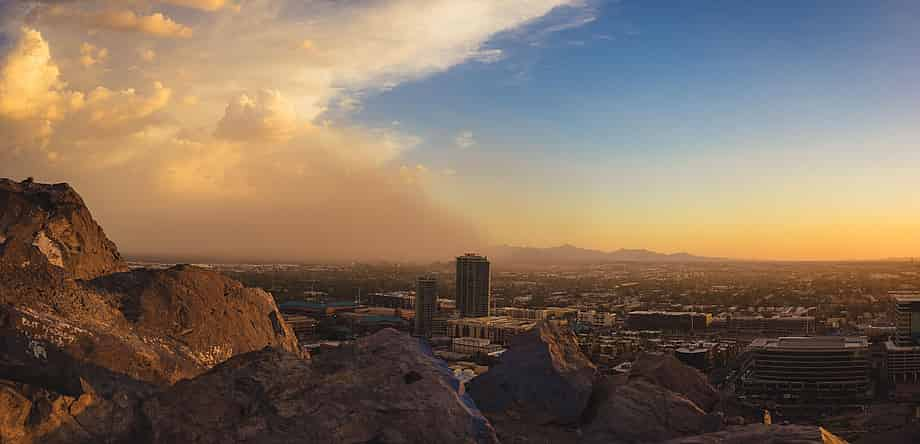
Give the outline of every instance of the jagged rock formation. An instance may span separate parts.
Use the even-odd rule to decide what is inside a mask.
[[[312,364],[278,350],[265,350],[237,356],[195,379],[183,381],[146,402],[143,409],[150,422],[154,443],[213,443],[236,442],[281,443],[297,442],[388,443],[497,443],[496,436],[488,422],[474,409],[449,371],[412,337],[386,328],[372,336],[359,340],[354,348],[320,356]]]
[[[600,385],[595,395],[594,411],[589,423],[583,427],[583,444],[618,443],[643,443],[660,441],[687,435],[699,434],[707,431],[708,415],[691,401],[684,397],[663,387],[641,379],[634,379],[627,382],[611,379]]]
[[[719,402],[720,395],[716,389],[710,385],[706,377],[697,370],[684,364],[670,354],[653,354],[647,353],[642,355],[634,362],[629,375],[631,379],[640,378],[679,394],[694,402],[699,408],[705,411],[711,411]]]
[[[772,425],[755,424],[751,425],[729,428],[723,431],[675,439],[661,444],[750,444],[754,443],[775,444],[846,444],[847,442],[822,428],[813,426],[787,425]]]
[[[577,438],[577,427],[582,413],[588,405],[594,382],[597,377],[597,369],[580,351],[575,336],[566,326],[552,322],[545,322],[531,331],[517,336],[498,364],[469,383],[469,391],[476,404],[489,419],[497,431],[501,440],[506,443],[525,442],[574,442]]]
[[[0,443],[25,443],[36,442],[52,444],[79,443],[128,443],[132,437],[141,435],[138,429],[143,423],[137,420],[138,401],[136,396],[122,392],[108,399],[100,397],[92,392],[86,392],[75,398],[42,388],[0,380],[0,424]]]
[[[0,442],[14,442],[10,436],[22,436],[20,442],[30,442],[37,436],[46,441],[44,430],[50,428],[65,430],[68,423],[64,415],[82,402],[90,406],[79,410],[84,416],[98,411],[123,391],[135,401],[159,388],[199,374],[233,355],[272,346],[300,354],[299,347],[291,329],[284,323],[270,294],[248,287],[217,273],[184,265],[167,270],[127,270],[114,245],[94,221],[79,195],[66,184],[48,185],[0,179],[0,367],[0,378],[5,379],[3,400],[29,410],[26,423],[15,414],[0,421]],[[65,408],[45,408],[46,404]]]
[[[535,424],[572,424],[577,423],[591,396],[592,386],[597,375],[597,369],[580,351],[574,334],[565,326],[552,322],[544,322],[537,328],[516,337],[498,365],[470,382],[470,392],[478,407],[488,414],[508,414],[522,417]]]
[[[114,272],[128,270],[113,242],[108,239],[102,229],[93,219],[80,196],[66,183],[52,185],[35,183],[30,180],[18,182],[0,178],[0,258],[0,262],[17,266],[28,265],[36,262],[45,263],[67,270],[74,278],[87,279]]]

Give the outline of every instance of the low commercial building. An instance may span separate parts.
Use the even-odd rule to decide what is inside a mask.
[[[306,316],[300,314],[282,313],[282,316],[285,322],[290,326],[298,340],[302,342],[312,339],[315,335],[319,323],[316,319]]]
[[[657,330],[686,332],[698,330],[703,330],[708,329],[712,321],[712,316],[710,313],[688,312],[654,311],[632,311],[627,314],[626,327],[631,330]]]
[[[821,404],[862,403],[871,397],[869,350],[868,341],[863,337],[826,337],[788,337],[755,339],[749,346],[749,357],[743,365],[739,392],[750,401],[775,402],[785,404]]]
[[[413,310],[415,305],[415,294],[408,291],[393,291],[395,292],[372,293],[368,294],[368,305],[377,307],[392,308],[396,308],[408,310]]]
[[[616,313],[598,312],[592,309],[587,311],[579,311],[577,314],[578,323],[600,328],[609,328],[615,326],[616,320]]]
[[[507,316],[516,319],[538,321],[553,319],[565,319],[572,318],[577,314],[577,310],[569,308],[555,307],[549,307],[541,309],[535,309],[511,307],[500,307],[493,310],[495,316]]]
[[[354,311],[359,307],[354,301],[328,301],[324,302],[318,301],[308,301],[294,300],[284,302],[279,305],[279,309],[284,314],[299,314],[316,318],[322,318],[340,313]]]
[[[414,323],[414,311],[393,309],[378,307],[370,307],[361,309],[351,312],[341,313],[338,317],[340,323],[356,334],[368,334],[373,333],[384,328],[393,328],[402,331],[410,331],[411,327]]]
[[[727,318],[725,327],[729,330],[736,333],[746,333],[754,335],[769,336],[805,336],[814,335],[816,331],[816,322],[814,317],[810,316],[784,316],[774,317],[752,316],[736,316]]]
[[[676,358],[685,364],[703,371],[707,370],[711,367],[712,361],[712,347],[680,347],[673,352]]]
[[[448,336],[455,338],[466,337],[471,338],[488,339],[490,342],[507,346],[513,337],[532,329],[537,325],[537,321],[513,319],[507,316],[488,316],[484,317],[451,319],[447,321],[448,327]]]
[[[492,343],[487,339],[474,338],[468,337],[452,338],[451,352],[468,355],[481,354],[485,355],[505,350],[501,345]]]

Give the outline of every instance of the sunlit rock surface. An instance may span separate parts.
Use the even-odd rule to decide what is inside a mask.
[[[415,339],[390,328],[358,341],[355,346],[319,356],[311,363],[279,350],[265,350],[237,356],[199,377],[179,383],[145,402],[144,411],[151,425],[154,441],[160,443],[214,443],[237,442],[270,443],[316,442],[358,443],[497,443],[497,438],[487,420],[475,409],[447,368]]]
[[[103,230],[95,221],[81,198],[74,189],[65,183],[50,185],[29,181],[17,182],[0,178],[0,260],[11,265],[25,266],[34,263],[46,263],[66,270],[76,279],[89,279],[117,271],[126,271],[127,267],[121,258],[114,243],[107,238]]]
[[[719,432],[680,438],[668,441],[663,444],[751,444],[755,443],[774,444],[846,444],[847,442],[822,428],[814,426],[788,425],[772,425],[754,424],[745,426],[731,427]]]
[[[127,270],[116,249],[93,219],[77,193],[66,184],[49,185],[0,180],[0,232],[4,238],[0,253],[0,380],[11,412],[26,408],[28,421],[22,422],[17,414],[4,417],[0,442],[44,442],[51,439],[46,430],[59,428],[58,412],[74,410],[69,406],[78,400],[89,407],[81,409],[82,416],[96,413],[121,393],[128,393],[133,402],[161,388],[202,373],[234,355],[272,346],[300,355],[299,346],[291,329],[285,324],[271,296],[262,290],[245,288],[241,283],[217,273],[184,265],[165,270]]]

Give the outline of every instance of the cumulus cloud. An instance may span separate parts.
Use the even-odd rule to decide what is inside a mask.
[[[156,52],[152,49],[148,48],[138,49],[138,54],[143,61],[148,62],[153,62],[156,58]]]
[[[36,147],[43,148],[53,131],[54,122],[60,120],[69,107],[78,107],[82,101],[82,96],[65,90],[66,84],[60,80],[60,70],[52,58],[49,46],[38,31],[24,27],[19,30],[16,42],[5,56],[0,71],[0,129],[4,136],[0,146],[0,154]]]
[[[31,20],[41,23],[62,24],[75,24],[91,28],[127,32],[136,32],[158,37],[175,38],[190,38],[193,34],[193,30],[189,27],[176,22],[163,14],[158,12],[147,15],[139,14],[131,10],[119,9],[107,9],[95,11],[85,11],[80,9],[77,2],[43,6],[32,9]]]
[[[217,11],[231,4],[225,0],[159,0],[164,3],[207,11]]]
[[[61,99],[61,89],[64,83],[59,80],[60,70],[51,57],[50,49],[40,33],[34,29],[22,28],[17,43],[5,57],[0,77],[0,115],[14,119],[24,119],[38,117],[53,119],[58,115],[58,106]]]
[[[477,227],[443,206],[431,193],[432,183],[453,170],[439,168],[434,172],[407,159],[406,153],[420,148],[420,139],[394,124],[377,129],[349,123],[350,115],[361,108],[361,98],[468,61],[498,62],[505,54],[488,43],[495,34],[526,25],[559,6],[579,3],[575,0],[524,0],[501,2],[490,0],[404,0],[351,2],[251,1],[240,14],[204,14],[171,7],[179,6],[206,11],[226,10],[238,3],[202,0],[139,1],[89,0],[82,2],[44,2],[23,17],[38,30],[24,30],[4,58],[0,80],[0,132],[26,121],[36,128],[14,134],[41,134],[41,144],[26,140],[15,143],[42,147],[31,155],[0,149],[0,176],[35,176],[37,180],[71,182],[80,190],[108,232],[126,252],[264,259],[441,258],[475,247],[479,241]],[[88,67],[108,60],[104,78],[79,70],[62,73],[50,55],[53,47],[62,61],[87,59]],[[90,34],[93,44],[84,51],[70,42],[82,42]],[[155,61],[120,69],[122,60]],[[154,8],[168,2],[170,18]],[[182,39],[152,43],[150,36]],[[460,143],[476,143],[472,133]]]
[[[99,48],[89,43],[85,42],[81,45],[80,52],[80,64],[84,67],[89,67],[94,65],[103,63],[108,58],[108,50],[105,48]]]
[[[293,135],[297,126],[297,117],[292,105],[284,99],[278,91],[272,90],[263,90],[254,95],[240,94],[227,105],[224,116],[217,125],[216,135],[221,138],[232,140],[288,141]]]
[[[86,128],[81,132],[86,132],[88,137],[97,137],[103,134],[107,130],[112,130],[143,121],[167,106],[172,95],[172,90],[161,83],[156,81],[151,83],[148,94],[141,94],[133,88],[118,90],[112,90],[102,86],[97,87],[88,93],[79,105],[78,110],[71,120],[80,126]]]

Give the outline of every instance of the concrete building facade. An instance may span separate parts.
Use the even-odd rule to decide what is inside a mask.
[[[456,299],[457,307],[460,317],[482,317],[490,315],[491,293],[491,280],[490,263],[486,257],[469,253],[456,258]]]
[[[709,313],[687,312],[653,311],[634,311],[627,313],[626,322],[627,329],[634,330],[655,330],[689,332],[689,331],[702,330],[708,329],[712,321],[712,315]]]
[[[863,337],[814,336],[804,337],[757,338],[750,344],[748,358],[742,366],[740,390],[748,400],[786,404],[826,404],[863,403],[871,397],[869,346],[867,339]]]
[[[438,309],[438,280],[434,277],[428,276],[418,278],[416,284],[416,293],[414,303],[415,307],[415,334],[419,336],[430,337],[432,334],[432,321]]]

